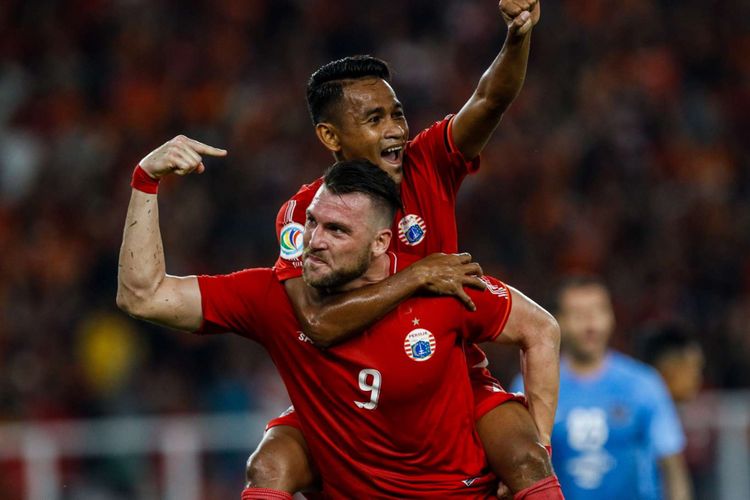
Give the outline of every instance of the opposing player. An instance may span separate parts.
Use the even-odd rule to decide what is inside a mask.
[[[664,380],[672,398],[678,405],[691,401],[697,397],[703,382],[703,373],[705,362],[704,353],[701,345],[688,326],[678,321],[651,326],[643,332],[639,347],[641,359],[655,368],[660,374]]]
[[[535,345],[540,339],[520,327],[525,315],[511,307],[510,288],[493,278],[483,277],[487,290],[469,292],[477,312],[470,313],[457,301],[447,298],[417,298],[406,301],[361,336],[322,351],[302,335],[283,286],[273,269],[250,269],[224,276],[176,277],[166,275],[157,214],[154,179],[176,170],[179,174],[203,167],[197,153],[222,154],[219,150],[182,138],[166,144],[144,159],[134,174],[133,189],[124,231],[118,278],[118,305],[134,316],[174,328],[205,333],[233,331],[262,343],[272,357],[301,416],[302,428],[323,480],[323,495],[332,498],[492,498],[495,483],[473,425],[473,398],[462,348],[462,340],[509,342],[518,345]],[[391,236],[390,225],[400,201],[395,183],[382,170],[364,160],[339,163],[332,168],[308,210],[305,235],[304,278],[309,285],[305,292],[313,299],[378,282],[414,259],[388,252]],[[556,478],[552,476],[516,496],[529,499],[562,498]]]
[[[609,499],[686,500],[692,498],[690,483],[683,455],[685,439],[676,410],[663,381],[654,369],[608,347],[615,325],[614,311],[608,288],[597,277],[577,276],[568,279],[558,290],[555,313],[562,331],[563,359],[561,365],[560,404],[553,435],[553,461],[567,498],[579,500]],[[515,380],[513,388],[521,389],[521,385]]]
[[[409,141],[409,132],[403,109],[389,83],[388,65],[372,57],[352,57],[326,64],[313,75],[308,84],[308,104],[317,135],[323,145],[339,159],[366,158],[390,174],[399,183],[404,206],[394,221],[392,246],[398,251],[420,256],[440,251],[457,252],[455,209],[456,194],[464,177],[479,167],[478,156],[521,87],[525,75],[531,28],[539,19],[539,4],[535,1],[504,1],[499,4],[509,29],[504,48],[482,78],[473,96],[456,115],[442,120]],[[537,443],[549,444],[557,393],[556,364],[546,366],[532,351],[528,353],[527,391],[531,414],[517,403],[488,372],[486,356],[475,346],[466,346],[475,391],[477,427],[495,472],[516,492],[548,474],[549,462]],[[307,299],[301,279],[301,248],[305,211],[321,181],[303,187],[280,211],[277,220],[282,255],[276,265],[305,333],[319,346],[331,345],[359,332],[415,292],[417,283],[405,275],[397,274],[377,285],[316,302]],[[293,411],[272,422],[258,450],[249,458],[248,485],[291,492],[309,487],[313,477],[299,425]],[[534,318],[528,325],[546,331],[543,319]],[[539,431],[539,439],[525,439],[532,434],[518,429]],[[469,297],[464,297],[468,307],[472,307]]]

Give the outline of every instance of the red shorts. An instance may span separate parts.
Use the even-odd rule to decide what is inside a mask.
[[[475,344],[467,344],[465,350],[470,379],[474,396],[474,411],[475,421],[478,420],[491,410],[498,406],[509,401],[517,401],[528,407],[526,399],[522,394],[510,393],[505,391],[498,381],[491,374],[487,368],[488,361],[483,351]],[[266,427],[266,431],[277,426],[286,425],[301,429],[294,407],[292,405],[279,416],[269,421]]]

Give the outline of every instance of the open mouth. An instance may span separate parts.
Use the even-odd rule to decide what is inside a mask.
[[[401,166],[403,158],[403,145],[397,145],[399,146],[394,146],[384,149],[381,153],[381,157],[387,162],[395,166]]]

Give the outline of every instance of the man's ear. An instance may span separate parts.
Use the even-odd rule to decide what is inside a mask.
[[[340,152],[341,148],[338,132],[335,126],[329,122],[323,122],[316,124],[315,129],[316,134],[321,143],[330,151],[334,154]]]
[[[373,257],[378,257],[382,255],[388,251],[392,237],[392,233],[391,229],[381,229],[376,235],[374,240],[372,244],[372,249]]]

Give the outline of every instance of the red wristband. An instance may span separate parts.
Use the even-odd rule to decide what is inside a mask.
[[[148,174],[140,165],[137,165],[133,172],[131,183],[132,188],[148,194],[158,194],[159,179],[155,179]]]
[[[550,445],[546,445],[544,446],[550,458],[552,457],[552,446]]]

